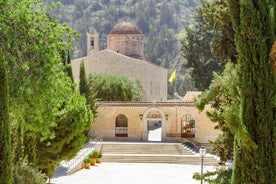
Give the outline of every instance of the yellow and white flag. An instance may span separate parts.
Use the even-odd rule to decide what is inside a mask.
[[[176,70],[174,70],[171,75],[168,81],[171,83],[173,82],[176,77]]]

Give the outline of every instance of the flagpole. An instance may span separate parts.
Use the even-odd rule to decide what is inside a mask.
[[[175,92],[173,93],[176,93],[176,81],[174,79],[174,88]]]

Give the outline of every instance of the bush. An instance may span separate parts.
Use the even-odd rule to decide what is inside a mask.
[[[201,179],[205,182],[211,184],[231,184],[232,170],[232,168],[230,167],[225,167],[221,166],[223,167],[219,167],[214,171],[208,171],[202,175],[199,173],[198,172],[194,173],[193,178],[193,179],[197,180],[201,180]]]
[[[14,184],[45,184],[46,182],[46,175],[42,173],[36,168],[30,164],[25,160],[23,160],[15,166],[14,171],[13,177],[14,179]]]

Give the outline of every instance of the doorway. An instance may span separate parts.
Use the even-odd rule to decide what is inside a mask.
[[[149,107],[143,114],[142,120],[143,126],[143,141],[150,141],[161,142],[165,140],[165,126],[166,120],[165,115],[162,110],[156,107]]]
[[[160,120],[149,120],[147,121],[148,127],[148,141],[154,141],[161,142],[162,138],[162,121]]]

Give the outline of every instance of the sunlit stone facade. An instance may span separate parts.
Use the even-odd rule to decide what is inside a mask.
[[[148,141],[148,137],[152,127],[161,128],[160,138],[164,142],[188,142],[197,147],[204,146],[210,149],[209,140],[213,140],[218,136],[220,132],[214,129],[215,124],[210,121],[206,116],[205,111],[201,112],[194,107],[193,100],[201,92],[189,92],[182,100],[170,101],[167,100],[167,70],[148,61],[143,60],[143,33],[132,23],[127,23],[123,22],[114,26],[107,38],[109,48],[99,51],[99,36],[96,30],[90,29],[87,35],[87,57],[76,59],[72,61],[72,67],[74,80],[78,85],[79,79],[80,62],[84,62],[86,74],[103,73],[107,73],[119,75],[124,75],[139,80],[143,86],[144,92],[142,102],[100,102],[98,109],[98,113],[91,129],[90,135],[94,136],[99,135],[103,136],[103,139],[109,141]],[[205,110],[211,109],[207,106]]]

